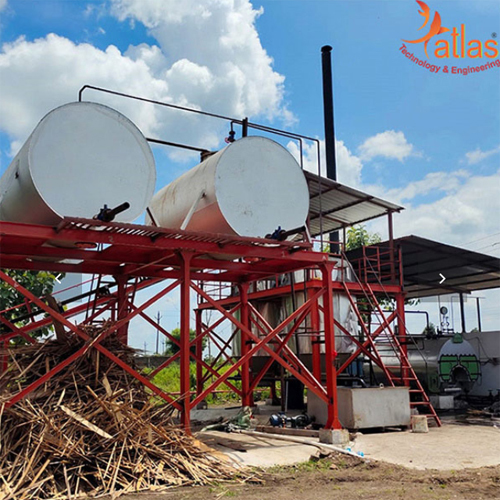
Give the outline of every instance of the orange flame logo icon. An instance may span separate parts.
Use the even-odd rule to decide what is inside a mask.
[[[426,56],[429,57],[427,51],[427,46],[430,39],[437,35],[450,31],[451,30],[441,25],[441,17],[437,10],[434,14],[434,17],[431,24],[429,32],[424,36],[418,39],[414,40],[403,40],[404,42],[411,43],[424,43],[424,48]],[[423,25],[419,29],[419,30],[423,29],[428,23],[430,19],[430,9],[427,4],[419,0],[416,0],[422,10],[418,13],[425,18]]]

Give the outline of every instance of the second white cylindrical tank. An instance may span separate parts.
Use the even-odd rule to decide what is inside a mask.
[[[42,119],[14,159],[0,181],[0,220],[48,225],[56,225],[65,216],[92,218],[106,205],[111,209],[126,202],[131,206],[115,218],[121,222],[131,222],[145,210],[154,192],[156,176],[155,163],[150,147],[140,130],[127,118],[116,110],[100,104],[89,102],[76,102],[64,105],[53,110]]]
[[[301,168],[291,154],[279,144],[267,138],[252,136],[236,141],[192,169],[156,193],[151,202],[150,208],[156,223],[162,227],[254,237],[264,237],[280,227],[284,230],[294,229],[305,224],[309,207],[309,196],[307,184]]]

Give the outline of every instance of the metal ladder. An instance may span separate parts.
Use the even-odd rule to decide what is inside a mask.
[[[441,421],[413,369],[398,337],[390,326],[389,324],[383,329],[387,340],[384,344],[389,346],[394,354],[395,358],[399,361],[398,365],[388,365],[383,362],[381,354],[377,348],[377,344],[382,346],[382,342],[376,342],[372,339],[368,339],[373,353],[381,362],[383,366],[382,370],[391,386],[406,385],[410,387],[410,408],[420,409],[429,419],[434,420],[437,426],[441,427]],[[351,268],[353,275],[361,288],[369,306],[380,318],[381,324],[385,317],[379,302],[375,294],[369,284],[367,279],[362,283],[357,274],[350,263],[344,255],[345,260]],[[371,263],[369,259],[364,259],[366,263],[371,269],[369,273],[375,277],[380,287],[385,291],[384,287]],[[356,303],[351,300],[351,295],[347,285],[344,280],[343,284],[352,306],[357,308]],[[362,312],[358,310],[358,317],[362,316]],[[395,370],[399,370],[399,374],[394,373]],[[390,298],[388,294],[384,291],[385,295]],[[363,274],[367,277],[367,271]]]
[[[399,365],[385,365],[391,385],[396,385],[397,382],[410,387],[410,408],[415,408],[425,410],[421,413],[425,414],[429,419],[433,419],[439,428],[441,426],[441,422],[432,404],[414,370],[408,358],[398,337],[389,325],[387,327],[387,333],[388,345],[391,345],[393,351],[395,356],[399,361]],[[370,285],[366,283],[367,289],[377,308],[378,313],[383,316],[383,312],[377,299]],[[393,373],[393,370],[399,370],[399,375]]]

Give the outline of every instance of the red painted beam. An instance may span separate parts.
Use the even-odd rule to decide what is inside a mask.
[[[225,316],[237,327],[246,332],[256,343],[249,351],[246,357],[242,357],[219,379],[210,386],[200,395],[196,397],[192,403],[192,407],[199,403],[202,399],[223,382],[246,361],[246,358],[250,359],[259,349],[263,348],[293,375],[300,380],[321,398],[326,400],[326,395],[325,391],[315,387],[311,387],[307,380],[291,366],[290,366],[268,346],[268,343],[273,340],[276,335],[282,330],[302,312],[303,308],[307,307],[307,303],[300,307],[267,336],[263,339],[259,339],[240,322],[234,318],[227,315],[227,312],[214,301],[202,290],[193,283],[191,285],[196,292],[202,296],[208,301],[212,303],[215,309],[219,310],[220,313]]]
[[[9,334],[8,337],[0,334],[0,339],[5,341],[10,339],[16,336],[20,336],[33,345],[37,342],[31,337],[23,330],[17,327],[1,315],[0,316],[0,321],[6,325],[7,327],[11,329],[13,334]]]
[[[180,307],[181,311],[180,322],[180,386],[182,411],[181,412],[181,422],[186,432],[191,434],[190,425],[190,331],[190,262],[192,255],[188,253],[183,253],[181,271],[182,274],[180,294]]]
[[[324,290],[323,298],[324,316],[325,357],[326,379],[326,387],[328,400],[327,405],[328,418],[324,428],[333,429],[341,429],[342,426],[338,418],[337,378],[337,374],[335,366],[335,361],[337,354],[335,347],[335,331],[333,323],[334,314],[333,305],[332,278],[332,265],[325,265],[322,269],[323,284]]]
[[[284,343],[282,345],[283,355],[286,360],[290,364],[304,376],[309,380],[309,384],[305,384],[310,388],[315,387],[323,389],[323,387],[320,380],[316,379],[308,369],[300,360],[296,354]],[[321,293],[317,291],[317,294],[305,302],[304,305],[308,304],[304,311],[306,314],[303,315],[304,319]],[[272,328],[262,315],[252,305],[252,311],[266,326],[271,332]],[[301,324],[296,322],[295,324],[297,328]]]
[[[50,316],[63,324],[76,334],[85,340],[88,343],[78,351],[79,355],[84,354],[90,347],[94,347],[124,369],[130,374],[149,388],[156,394],[179,409],[179,405],[170,396],[162,391],[143,376],[138,373],[104,347],[98,343],[116,329],[120,322],[116,323],[113,327],[107,330],[94,339],[81,330],[75,325],[70,322],[62,315],[52,309],[9,276],[0,270],[0,278],[14,288],[20,293],[46,312]],[[6,404],[10,406],[29,393],[40,385],[39,379],[26,388],[21,392],[22,396],[17,395]],[[49,378],[67,365],[67,361],[77,359],[72,356],[66,360],[49,372],[45,375],[51,374]],[[145,308],[155,302],[151,299],[144,304],[139,309]],[[159,293],[160,297],[166,293]],[[129,316],[136,315],[132,312]]]
[[[313,252],[309,250],[310,245],[275,242],[271,243],[267,240],[260,240],[252,238],[246,238],[228,237],[224,235],[205,235],[178,230],[170,233],[159,228],[146,228],[161,233],[153,240],[147,236],[115,231],[97,231],[89,229],[78,229],[64,228],[57,231],[50,227],[35,225],[4,222],[2,226],[1,237],[9,236],[31,238],[48,241],[55,240],[71,243],[85,241],[110,245],[122,245],[132,248],[159,248],[163,249],[192,251],[198,253],[236,255],[242,257],[283,258],[309,263],[325,262],[329,257],[321,252]],[[128,224],[112,223],[95,223],[95,221],[84,221],[90,226],[120,228],[131,230],[144,231],[145,227]]]

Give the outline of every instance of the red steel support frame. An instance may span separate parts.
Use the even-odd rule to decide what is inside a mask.
[[[242,406],[251,406],[253,402],[252,394],[250,390],[250,373],[251,375],[250,360],[247,353],[250,351],[250,339],[245,330],[240,330],[241,348],[241,356],[246,360],[242,365],[241,373],[242,391]],[[248,299],[248,291],[249,283],[241,283],[238,288],[239,290],[241,306],[241,322],[247,330],[250,329],[250,317]]]
[[[196,315],[196,379],[196,395],[198,396],[203,390],[203,366],[199,361],[202,357],[203,353],[202,345],[203,347],[202,324],[202,317],[203,311],[198,309],[195,313]]]
[[[405,385],[410,387],[409,374],[409,368],[404,360],[408,359],[408,345],[406,337],[406,333],[405,314],[404,310],[405,300],[405,295],[402,293],[396,295],[396,303],[398,335],[399,342],[401,345],[401,349],[404,355],[402,359],[401,375]]]
[[[68,319],[85,310],[86,304],[61,313],[53,310],[1,271],[0,278],[18,291],[47,316],[19,328],[0,315],[0,319],[10,330],[0,336],[0,370],[5,370],[7,361],[4,347],[14,335],[21,335],[28,339],[31,331],[56,321],[84,340],[81,350],[51,369],[32,384],[21,389],[6,405],[11,405],[27,395],[90,349],[97,349],[159,396],[180,411],[182,424],[190,432],[190,410],[223,384],[242,398],[242,405],[252,405],[253,392],[271,364],[276,362],[329,405],[327,428],[340,429],[337,402],[337,380],[333,291],[342,291],[344,284],[332,281],[332,272],[336,264],[327,253],[313,251],[311,244],[263,240],[169,230],[153,227],[77,219],[65,219],[58,228],[2,222],[0,254],[4,268],[76,272],[116,277],[117,289],[112,295],[94,298],[94,311],[87,321],[93,321],[114,309],[116,323],[94,340]],[[180,289],[180,351],[161,366],[177,364],[180,375],[180,393],[167,394],[154,384],[154,377],[161,367],[147,377],[139,373],[105,348],[100,342],[115,330],[122,341],[127,342],[129,323],[134,317],[141,316],[172,341],[172,335],[148,316],[147,309],[175,289]],[[249,292],[250,283],[279,274],[307,269],[320,269],[323,280],[309,280],[305,302],[274,328],[268,323],[253,304],[254,296],[272,296],[272,291]],[[311,372],[288,345],[290,338],[304,324],[309,324],[313,342],[313,364]],[[239,293],[222,300],[213,299],[198,283],[207,281],[237,287]],[[204,361],[202,351],[203,339],[210,337],[220,351],[215,361]],[[265,369],[252,377],[251,362],[254,355],[261,350],[270,356]],[[134,304],[135,291],[154,284],[160,289],[141,305]],[[195,293],[202,301],[195,313],[196,338],[190,339],[191,299]],[[216,310],[221,316],[211,325],[204,325],[202,315],[204,309]],[[235,358],[232,353],[232,339],[238,331],[241,336],[241,357]],[[404,297],[401,293],[398,305],[399,332],[404,332]],[[226,339],[215,329],[225,322],[234,332]],[[193,360],[196,365],[196,389],[191,388],[190,364]],[[320,344],[325,341],[325,374],[321,373]],[[95,250],[81,250],[75,242],[93,242]],[[358,293],[364,289],[362,284],[350,283],[348,288]],[[234,375],[241,377],[241,391],[233,383]],[[63,242],[61,247],[49,246],[45,243],[56,240]],[[358,345],[358,351],[363,352],[373,346],[366,344]],[[54,258],[49,263],[37,257]],[[139,278],[137,287],[128,283]],[[392,294],[402,289],[393,285]],[[322,319],[325,332],[320,332]]]
[[[192,255],[188,253],[182,253],[181,256],[181,277],[180,304],[181,308],[180,325],[180,386],[182,411],[181,414],[181,422],[186,431],[190,433],[190,398],[191,394],[190,377],[190,280],[190,263]]]
[[[322,380],[321,365],[321,358],[320,335],[320,324],[319,307],[314,307],[311,312],[310,317],[310,327],[311,331],[312,357],[313,373],[314,377],[318,380]],[[312,296],[315,291],[311,289],[308,289],[308,299]]]
[[[332,429],[341,429],[342,427],[338,418],[337,381],[337,375],[335,365],[335,361],[337,354],[335,350],[335,329],[333,320],[334,316],[333,305],[332,276],[333,266],[325,264],[321,269],[322,273],[324,293],[323,298],[325,341],[325,358],[326,380],[326,386],[328,397],[328,418],[325,427]]]
[[[177,283],[168,287],[147,301],[127,318],[122,319],[93,339],[87,334],[69,321],[62,315],[49,307],[45,303],[23,287],[12,278],[0,270],[0,279],[1,279],[43,310],[54,320],[58,321],[68,328],[74,333],[86,341],[83,347],[71,356],[60,363],[36,380],[20,391],[4,404],[8,408],[25,397],[41,385],[74,361],[86,353],[92,347],[96,349],[109,358],[167,402],[178,408],[178,404],[171,397],[153,384],[142,375],[137,372],[103,346],[99,345],[101,341],[126,323],[142,310],[146,308],[175,287]]]

